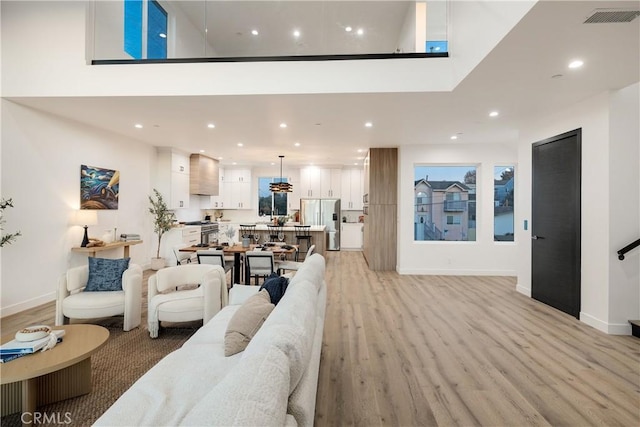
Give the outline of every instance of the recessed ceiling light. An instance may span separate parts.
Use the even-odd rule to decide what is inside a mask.
[[[223,157],[219,157],[216,159],[220,160],[223,160]]]
[[[364,152],[366,150],[362,149],[358,149],[357,152],[360,153]]]
[[[232,162],[232,165],[237,165],[237,162]]]
[[[293,32],[293,36],[295,37],[299,37],[301,34],[299,30],[294,30]]]
[[[582,67],[584,63],[582,60],[575,60],[571,62],[568,64],[569,68],[573,69]]]
[[[364,160],[364,157],[359,157],[356,159],[360,160]]]
[[[141,124],[135,124],[134,127],[140,129],[144,128],[143,127],[143,125]]]
[[[275,165],[275,162],[271,162],[270,165]]]
[[[254,36],[259,34],[258,30],[254,29],[251,31],[252,36],[253,34]]]
[[[492,117],[496,117],[500,114],[499,113],[498,111],[493,111],[489,113],[489,116]]]
[[[359,163],[355,162],[352,164],[357,166],[358,164]]]
[[[364,31],[361,27],[360,29],[357,30],[357,34],[359,35],[363,35]]]
[[[296,147],[299,147],[301,144],[298,142],[294,143],[295,148]]]
[[[345,26],[345,30],[346,32],[350,32],[352,31],[352,27],[351,26],[347,26],[346,28]]]
[[[237,146],[239,147],[243,147],[243,143],[238,143]]]
[[[198,151],[201,153],[204,153],[205,151],[206,150],[202,149]]]
[[[207,127],[212,129],[215,128],[215,124],[211,123],[210,122],[207,126]]]
[[[287,128],[287,124],[286,123],[282,123],[278,126],[280,126],[280,128]]]
[[[159,33],[159,37],[161,38],[165,38],[168,36],[164,33]]]
[[[372,123],[373,122],[366,122],[364,126],[369,128],[373,126]]]
[[[454,140],[458,139],[458,136],[457,135],[453,135],[449,138],[452,140]]]

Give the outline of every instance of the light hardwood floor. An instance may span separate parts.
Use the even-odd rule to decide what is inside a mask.
[[[368,270],[360,252],[327,253],[328,301],[317,398],[316,424],[323,426],[345,425],[368,426],[484,425],[488,426],[569,425],[576,426],[601,425],[640,426],[640,340],[634,337],[606,335],[561,312],[517,293],[514,278],[499,277],[401,276],[394,272],[374,272]]]
[[[561,312],[517,293],[513,277],[401,276],[394,272],[369,272],[361,252],[327,252],[328,301],[317,397],[316,426],[372,426],[483,425],[490,426],[557,425],[578,426],[599,425],[640,426],[640,338],[606,335]],[[53,323],[55,305],[47,304],[34,310],[2,319],[2,333],[15,330],[26,324]]]

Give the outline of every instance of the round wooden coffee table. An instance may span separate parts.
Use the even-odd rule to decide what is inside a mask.
[[[52,329],[65,329],[64,340],[51,350],[31,354],[0,365],[0,379],[2,386],[2,416],[22,410],[22,421],[25,425],[30,423],[37,406],[54,402],[89,393],[91,389],[91,355],[105,344],[109,336],[109,331],[101,326],[85,324],[56,326]],[[2,343],[12,340],[14,335],[2,337]]]

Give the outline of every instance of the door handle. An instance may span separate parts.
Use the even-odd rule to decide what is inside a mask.
[[[534,235],[530,238],[532,238],[532,240],[544,239],[544,237],[535,235]]]

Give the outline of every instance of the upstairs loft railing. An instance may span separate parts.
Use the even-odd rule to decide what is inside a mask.
[[[620,260],[624,260],[625,258],[625,254],[637,247],[640,246],[640,239],[637,239],[637,240],[617,251],[619,261]]]
[[[92,1],[91,6],[88,32],[93,34],[89,58],[93,65],[143,63],[278,61],[448,57],[448,24],[449,2],[441,0],[409,1],[344,1],[326,0],[310,1],[288,0],[237,1],[197,0],[193,1],[171,0],[120,0],[116,1]]]

